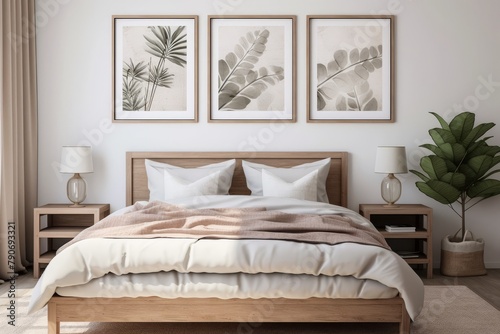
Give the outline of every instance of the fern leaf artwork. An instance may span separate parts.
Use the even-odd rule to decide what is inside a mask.
[[[383,53],[382,45],[366,47],[361,49],[355,48],[348,50],[341,49],[334,52],[332,57],[328,63],[317,63],[317,110],[355,111],[377,111],[381,110],[381,104],[380,97],[375,95],[370,83],[370,77],[375,73],[379,72],[382,67],[382,61]]]
[[[283,66],[264,59],[268,51],[268,46],[271,30],[264,27],[245,27],[247,31],[242,32],[232,50],[226,53],[224,58],[218,60],[218,109],[228,111],[248,110],[249,105],[253,102],[255,102],[251,110],[270,108],[272,96],[263,96],[264,92],[284,80],[285,74]]]

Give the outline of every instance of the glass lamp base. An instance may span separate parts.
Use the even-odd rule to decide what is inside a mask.
[[[402,190],[401,182],[395,176],[391,173],[382,180],[381,187],[381,195],[384,201],[388,203],[385,207],[398,207],[394,203],[400,198],[401,194],[401,188]]]
[[[73,177],[68,180],[67,187],[67,195],[69,200],[74,204],[69,207],[84,207],[84,205],[79,204],[84,201],[86,197],[86,184],[85,180],[80,177],[79,173],[75,173]]]

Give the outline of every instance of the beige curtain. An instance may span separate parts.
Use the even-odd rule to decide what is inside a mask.
[[[36,204],[37,184],[37,137],[36,72],[35,31],[35,9],[34,0],[1,0],[0,9],[1,25],[0,23],[1,38],[0,70],[1,74],[0,89],[0,216],[0,279],[10,279],[14,272],[21,273],[29,263],[33,253],[33,208]]]

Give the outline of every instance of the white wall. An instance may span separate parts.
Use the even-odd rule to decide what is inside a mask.
[[[53,166],[59,159],[61,146],[78,144],[90,140],[93,145],[95,172],[84,176],[88,182],[88,202],[110,202],[114,211],[125,205],[125,152],[147,150],[174,151],[234,151],[249,137],[258,137],[267,124],[207,124],[207,71],[206,56],[207,15],[226,14],[280,14],[297,15],[298,107],[298,122],[287,125],[270,140],[266,140],[259,149],[267,151],[302,150],[344,150],[350,152],[349,207],[356,211],[359,203],[380,203],[379,185],[383,175],[373,173],[376,146],[391,144],[406,145],[411,168],[416,168],[423,151],[417,146],[429,140],[427,130],[438,125],[428,111],[435,111],[448,118],[465,108],[476,112],[478,121],[500,123],[500,40],[497,35],[500,30],[500,2],[493,0],[468,1],[444,0],[360,0],[354,1],[332,0],[182,0],[37,0],[38,12],[37,36],[39,107],[39,204],[67,201],[65,187],[68,176],[59,174]],[[353,123],[307,124],[305,119],[306,93],[306,14],[388,14],[390,10],[396,15],[395,30],[395,100],[396,123],[390,124],[359,124]],[[106,124],[111,118],[111,16],[117,14],[134,14],[199,15],[199,93],[200,118],[197,124]],[[500,226],[498,221],[500,200],[497,196],[478,205],[468,213],[469,227],[486,241],[485,261],[489,267],[500,267]],[[408,174],[402,176],[404,190],[400,203],[422,203],[435,208],[434,242],[435,260],[438,265],[441,237],[458,229],[459,220],[452,211],[421,194],[414,185],[416,177]],[[491,143],[500,144],[500,125],[491,132],[495,137]]]

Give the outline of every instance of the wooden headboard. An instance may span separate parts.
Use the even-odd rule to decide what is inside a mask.
[[[244,173],[240,160],[245,160],[277,167],[289,167],[330,157],[331,165],[326,187],[330,203],[347,207],[347,152],[126,152],[126,204],[130,205],[140,200],[149,200],[149,194],[145,164],[145,158],[186,168],[192,168],[236,158],[237,162],[230,191],[231,195],[249,195],[250,192],[247,187]]]

